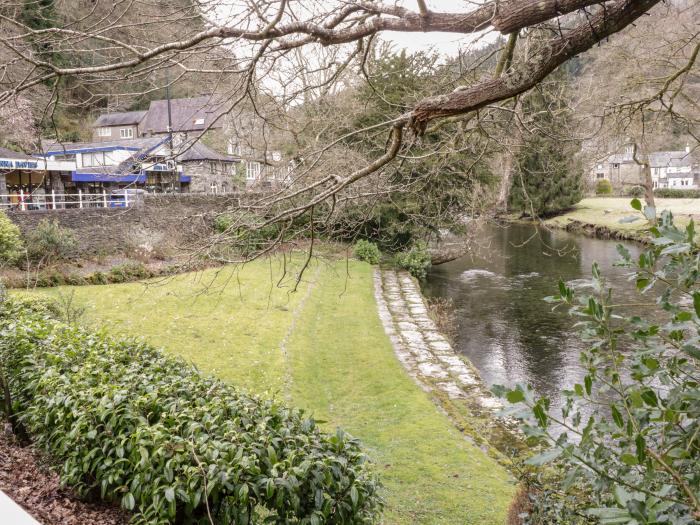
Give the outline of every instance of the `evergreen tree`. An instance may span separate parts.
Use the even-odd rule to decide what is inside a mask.
[[[530,132],[523,136],[523,146],[519,149],[514,164],[514,175],[509,200],[509,210],[533,217],[551,214],[568,209],[583,198],[583,187],[584,167],[578,156],[581,146],[580,141],[574,138],[569,138],[574,128],[573,112],[567,105],[561,89],[562,74],[558,74],[552,84],[545,85],[529,94],[523,102],[524,114],[530,117]]]

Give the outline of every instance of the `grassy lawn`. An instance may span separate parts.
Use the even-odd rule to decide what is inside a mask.
[[[620,219],[639,213],[630,207],[631,197],[596,197],[594,198],[586,198],[576,205],[572,211],[550,219],[546,223],[555,226],[565,226],[568,222],[575,220],[583,223],[604,226],[612,230],[634,233],[646,227],[647,223],[643,219],[630,223],[619,223]],[[694,216],[697,223],[700,219],[700,199],[656,199],[656,205],[659,212],[666,209],[671,210],[679,225],[685,225],[689,222],[690,216]]]
[[[61,294],[65,298],[73,289],[76,303],[87,306],[86,318],[109,326],[112,330],[141,335],[148,341],[193,361],[199,368],[252,391],[286,397],[292,404],[310,410],[331,431],[338,425],[363,441],[387,488],[384,524],[503,524],[509,501],[514,489],[507,471],[473,444],[467,441],[409,378],[396,358],[379,320],[373,294],[372,267],[352,261],[346,278],[346,262],[313,265],[296,293],[290,293],[290,278],[278,286],[281,271],[280,260],[254,262],[238,270],[230,268],[180,276],[160,282],[55,289],[42,293]]]

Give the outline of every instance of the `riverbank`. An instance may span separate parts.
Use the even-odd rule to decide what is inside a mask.
[[[646,238],[645,230],[649,225],[637,211],[633,210],[630,205],[632,197],[593,197],[584,199],[567,212],[544,221],[545,226],[556,228],[600,238],[642,241]],[[656,199],[657,208],[659,213],[664,210],[671,210],[678,226],[686,226],[692,217],[696,223],[700,221],[700,199]],[[621,220],[633,216],[640,218],[633,222],[620,222]]]
[[[295,293],[290,292],[295,283],[290,266],[302,264],[302,253],[287,262],[286,276],[282,257],[251,263],[241,268],[228,267],[141,283],[102,286],[62,287],[36,293],[73,298],[72,304],[85,307],[84,321],[106,325],[112,330],[140,336],[194,362],[200,368],[257,394],[277,396],[314,414],[328,430],[340,426],[363,441],[385,485],[387,505],[384,524],[503,524],[514,489],[512,478],[500,464],[462,434],[403,370],[380,321],[374,294],[373,268],[363,263],[342,260],[313,262]]]

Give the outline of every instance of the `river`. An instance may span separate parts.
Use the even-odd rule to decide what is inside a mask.
[[[591,277],[591,266],[596,260],[611,285],[625,289],[623,296],[635,295],[634,285],[626,280],[630,270],[613,265],[620,258],[616,248],[619,241],[600,240],[557,230],[548,230],[525,224],[503,225],[483,224],[477,236],[477,244],[468,256],[432,268],[422,288],[426,296],[447,298],[452,301],[457,323],[454,348],[472,362],[488,385],[497,384],[512,386],[517,383],[530,384],[539,394],[549,396],[554,407],[561,406],[561,389],[571,389],[574,383],[581,382],[585,372],[579,364],[579,353],[583,348],[572,319],[565,310],[555,311],[543,298],[557,293],[559,278],[578,286]],[[633,243],[622,243],[635,255],[639,253],[639,246]]]

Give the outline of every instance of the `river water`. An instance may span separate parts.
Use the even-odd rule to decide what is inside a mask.
[[[619,241],[600,240],[556,230],[547,230],[530,225],[516,224],[505,227],[493,224],[481,225],[475,247],[470,254],[452,262],[433,267],[423,287],[424,295],[451,299],[457,322],[454,348],[472,361],[487,385],[498,384],[512,386],[517,383],[530,384],[539,394],[548,396],[555,407],[561,405],[560,391],[582,381],[585,372],[579,364],[579,353],[583,346],[574,327],[574,321],[565,310],[555,311],[542,298],[558,293],[558,282],[560,278],[578,287],[591,276],[591,266],[596,260],[611,286],[628,290],[622,296],[634,296],[634,284],[628,281],[629,269],[613,266],[620,258],[616,248]],[[633,243],[623,243],[633,255],[639,254],[639,247]]]

